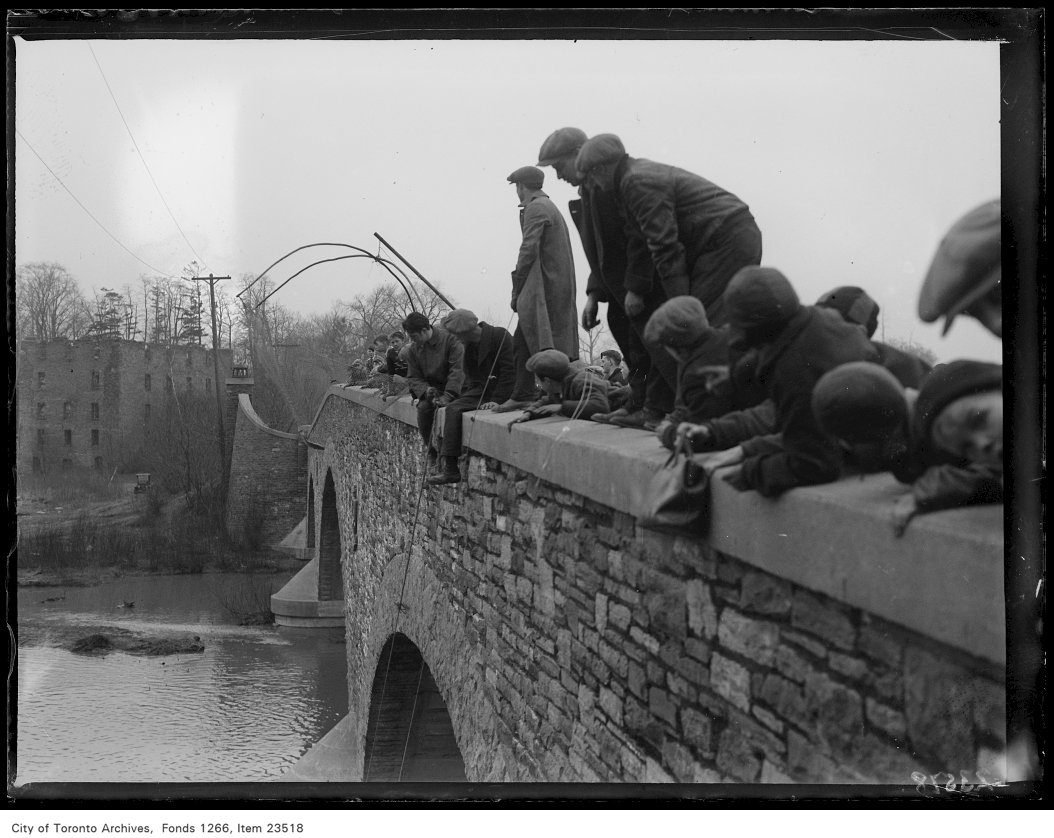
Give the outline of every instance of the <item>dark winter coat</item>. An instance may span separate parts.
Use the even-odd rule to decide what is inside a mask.
[[[742,484],[767,496],[777,495],[792,487],[830,482],[838,478],[843,456],[836,443],[824,434],[814,419],[811,407],[812,391],[818,379],[829,370],[852,361],[878,361],[878,353],[860,329],[845,322],[837,312],[807,305],[795,314],[772,341],[759,347],[758,379],[765,387],[773,402],[777,435],[754,438],[743,443],[744,457],[741,475]]]
[[[580,198],[569,203],[570,214],[580,234],[583,248],[590,268],[590,273],[586,286],[586,294],[596,297],[599,302],[615,303],[619,308],[623,308],[625,293],[626,254],[626,241],[617,203],[611,193],[582,186],[580,190]]]
[[[407,363],[399,358],[401,348],[390,347],[387,351],[385,357],[386,366],[384,371],[389,375],[397,375],[406,376],[408,369]]]
[[[559,398],[546,397],[535,402],[527,408],[528,413],[551,405],[560,404],[560,415],[584,419],[589,419],[593,414],[609,412],[610,408],[607,396],[608,385],[602,376],[588,370],[586,364],[581,361],[572,361],[569,369],[562,382]]]
[[[544,192],[539,191],[527,197],[519,216],[523,237],[516,266],[512,273],[512,305],[518,316],[520,325],[531,355],[548,348],[558,349],[574,360],[578,357],[578,330],[575,275],[570,239],[565,221],[557,208]]]
[[[775,433],[776,414],[771,400],[767,399],[749,408],[730,412],[711,420],[707,424],[710,434],[701,450],[715,451],[727,449],[751,438]],[[883,343],[872,341],[872,345],[878,353],[878,362],[893,374],[905,388],[917,389],[921,381],[930,370],[930,366],[917,357]],[[756,384],[741,380],[738,384],[742,393]]]
[[[625,223],[625,234],[628,242],[626,288],[644,296],[652,290],[657,275],[667,298],[690,294],[696,296],[708,307],[721,296],[725,288],[709,288],[694,294],[691,285],[692,267],[702,254],[708,251],[722,226],[728,222],[753,221],[747,205],[736,196],[704,178],[677,167],[627,156],[619,163],[615,173],[618,201]]]
[[[678,365],[678,375],[674,409],[669,418],[674,425],[684,422],[700,423],[728,413],[732,407],[730,389],[726,386],[713,387],[713,367],[723,368],[726,377],[728,373],[729,363],[727,332],[723,330],[710,330],[704,340],[692,346],[688,357]]]
[[[465,347],[463,363],[465,378],[462,393],[479,393],[483,402],[493,401],[504,402],[512,395],[516,378],[512,336],[505,328],[479,322],[482,332],[479,343]]]
[[[932,370],[931,366],[920,358],[914,355],[878,341],[871,341],[879,354],[879,363],[893,374],[904,387],[918,389],[923,378]]]
[[[464,379],[463,359],[464,355],[464,348],[460,341],[436,324],[430,339],[422,345],[413,344],[407,356],[407,376],[409,389],[414,397],[420,398],[429,387],[433,387],[441,394],[445,394],[452,399],[460,395]]]

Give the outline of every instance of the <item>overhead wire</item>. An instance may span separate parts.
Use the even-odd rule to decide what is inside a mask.
[[[119,246],[135,259],[155,273],[165,278],[180,279],[176,275],[162,270],[155,267],[141,258],[109,231],[80,200],[47,163],[16,127],[15,133],[25,144],[58,183],[73,199],[82,210]]]
[[[204,268],[208,267],[203,258],[198,254],[175,217],[169,205],[160,189],[121,109],[100,63],[90,43],[87,43],[88,48],[102,77],[103,81],[136,151],[161,201],[177,229],[188,247]]]

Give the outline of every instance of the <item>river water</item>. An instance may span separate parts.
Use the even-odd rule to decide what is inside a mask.
[[[257,782],[277,779],[348,712],[343,629],[297,629],[269,626],[239,627],[228,607],[264,601],[292,576],[278,575],[216,574],[129,577],[88,588],[18,588],[19,628],[15,786],[39,782]],[[83,656],[67,651],[71,638],[106,632],[108,626],[163,636],[198,635],[205,652],[151,657],[116,652]]]

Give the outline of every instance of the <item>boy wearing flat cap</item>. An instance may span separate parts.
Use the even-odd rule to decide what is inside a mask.
[[[676,167],[629,156],[618,135],[601,133],[583,143],[575,165],[592,188],[615,196],[628,244],[627,255],[625,310],[634,322],[673,296],[692,295],[702,302],[713,325],[720,326],[726,322],[721,295],[733,275],[743,266],[760,264],[762,248],[761,234],[748,207],[738,196],[695,174]],[[613,420],[618,424],[642,427],[654,426],[671,399],[676,369],[665,372],[666,392],[651,393],[641,414]],[[663,350],[647,346],[655,364],[663,371]]]
[[[523,415],[511,423],[523,422],[558,414],[572,418],[589,419],[594,413],[608,411],[607,385],[602,376],[589,371],[583,361],[570,361],[566,355],[558,350],[550,349],[532,355],[527,364],[529,371],[537,377],[539,387],[544,391],[545,395],[527,407]]]
[[[934,322],[942,316],[946,318],[942,334],[946,334],[957,314],[964,313],[975,318],[993,334],[1001,338],[1002,317],[1001,302],[1001,204],[998,199],[977,207],[955,222],[939,245],[921,289],[918,304],[918,315],[923,322]]]
[[[649,319],[645,332],[646,341],[663,347],[678,363],[678,376],[674,409],[656,431],[661,443],[672,448],[678,425],[683,422],[701,422],[728,413],[733,407],[729,383],[729,352],[726,332],[710,327],[703,304],[693,296],[677,296],[663,303]]]
[[[460,482],[461,478],[458,462],[462,446],[462,417],[465,412],[492,409],[511,395],[515,384],[515,369],[512,337],[506,329],[479,321],[474,313],[466,309],[454,309],[441,322],[442,327],[464,346],[463,360],[464,382],[460,395],[445,406],[441,453],[443,470],[427,479],[430,484],[447,484]]]
[[[891,471],[900,482],[910,484],[912,490],[897,499],[890,512],[894,530],[899,537],[915,515],[961,506],[1002,502],[1003,495],[1001,366],[995,364],[961,360],[937,366],[922,382],[920,389],[904,388],[889,371],[874,364],[850,363],[831,370],[818,381],[812,396],[813,413],[820,427],[850,453],[851,461],[863,471]]]
[[[847,322],[858,325],[872,342],[880,357],[879,363],[891,372],[903,386],[917,389],[921,380],[931,371],[931,366],[918,357],[888,344],[873,339],[878,327],[880,308],[877,302],[863,289],[853,286],[840,286],[824,294],[817,300],[816,305],[838,311]]]
[[[499,412],[520,409],[530,403],[535,394],[533,377],[526,369],[526,361],[532,355],[545,349],[558,349],[573,360],[578,358],[578,344],[575,273],[569,235],[565,221],[555,205],[543,191],[544,173],[536,167],[524,166],[509,175],[508,181],[514,184],[519,202],[522,239],[516,265],[512,273],[511,308],[518,314],[518,324],[513,338],[517,369],[516,388],[511,397],[495,409]]]
[[[753,266],[740,270],[728,285],[724,301],[731,327],[730,345],[737,349],[758,348],[757,380],[764,385],[772,402],[775,434],[736,439],[739,444],[715,455],[703,464],[709,471],[728,466],[736,467],[723,478],[740,490],[753,489],[766,496],[775,496],[792,487],[830,482],[839,477],[842,461],[841,450],[818,426],[812,414],[811,397],[814,384],[826,372],[842,364],[857,361],[878,361],[877,352],[860,329],[845,322],[836,311],[801,304],[792,285],[783,274],[772,268]],[[682,426],[690,441],[705,426]]]

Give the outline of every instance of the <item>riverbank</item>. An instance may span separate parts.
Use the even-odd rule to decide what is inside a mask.
[[[144,576],[196,574],[218,574],[241,573],[250,574],[295,573],[303,567],[303,561],[276,553],[263,556],[256,554],[243,563],[225,561],[208,564],[200,569],[184,570],[159,566],[144,568],[111,565],[100,567],[71,567],[57,568],[23,567],[21,560],[16,568],[16,585],[20,588],[92,587],[121,578]]]
[[[130,575],[295,572],[303,565],[299,560],[264,546],[251,551],[232,544],[226,536],[222,503],[194,501],[187,496],[167,496],[155,487],[146,492],[133,492],[134,480],[121,476],[112,481],[82,479],[67,486],[37,481],[20,486],[17,502],[18,543],[16,580],[19,587],[87,587]]]

